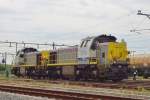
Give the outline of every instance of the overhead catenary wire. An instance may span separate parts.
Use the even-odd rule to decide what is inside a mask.
[[[142,13],[141,9],[140,11],[139,9],[137,15],[140,15],[145,16],[150,19],[150,14]],[[140,34],[140,31],[149,30],[150,30],[150,29],[140,29],[133,28],[133,29],[129,31],[131,32],[139,32]],[[144,22],[146,18],[143,18],[145,19],[141,21],[138,26],[139,26]]]
[[[87,27],[81,28],[77,31],[73,32],[70,33],[86,33],[84,32],[90,30],[88,29],[93,29],[102,25],[104,22],[99,22],[93,25],[86,26],[88,25],[85,26]],[[133,11],[131,11],[128,13],[124,15],[118,16],[120,17],[115,18],[111,21],[114,21],[111,23],[116,22],[122,20],[126,17],[128,17],[132,15],[134,13],[132,12],[136,12],[132,10]],[[79,34],[75,34],[73,35],[77,35]],[[110,22],[109,24],[111,24]],[[91,34],[93,34],[92,32]],[[114,24],[113,23],[113,25],[114,25]],[[104,34],[105,34],[105,33],[104,32]]]
[[[38,49],[40,45],[41,46],[52,46],[53,48],[53,49],[57,46],[68,46],[69,48],[70,45],[61,44],[57,44],[53,42],[52,44],[48,43],[39,43],[25,42],[21,42],[7,41],[0,41],[0,44],[9,44],[9,47],[12,47],[14,44],[16,48],[16,54],[18,50],[18,45],[20,45],[20,44],[24,46],[24,49],[26,45],[36,45]]]
[[[53,44],[47,43],[37,43],[25,42],[19,42],[7,41],[0,41],[0,43],[8,43],[12,45],[13,44],[26,44],[37,45],[41,45],[54,46],[68,46],[70,45],[60,44],[55,44],[53,41]]]
[[[150,14],[142,13],[141,9],[140,11],[139,9],[137,15],[141,15],[146,16],[149,20],[150,18]]]

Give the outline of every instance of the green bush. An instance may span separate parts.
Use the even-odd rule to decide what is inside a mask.
[[[5,65],[4,64],[0,64],[0,71],[4,71],[5,69]]]

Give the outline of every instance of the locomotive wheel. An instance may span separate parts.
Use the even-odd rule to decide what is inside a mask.
[[[148,76],[144,75],[143,78],[148,79]]]
[[[54,80],[63,78],[62,72],[62,68],[60,67],[56,68],[58,67],[52,67],[50,68],[47,69],[48,74],[47,72],[48,79],[54,79]]]
[[[96,80],[97,79],[98,81],[97,74],[97,69],[95,68],[91,68],[91,66],[83,66],[79,68],[76,68],[75,71],[75,80],[78,80],[76,81],[81,80],[87,81],[92,80]],[[94,74],[94,72],[95,72],[95,73]]]

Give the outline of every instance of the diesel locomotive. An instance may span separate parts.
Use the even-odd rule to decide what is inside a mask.
[[[17,52],[12,70],[13,73],[17,76],[25,76],[31,78],[38,78],[59,79],[80,80],[92,80],[96,81],[105,80],[120,81],[124,79],[128,78],[128,52],[126,43],[123,39],[121,42],[117,42],[117,38],[115,36],[107,35],[98,35],[100,36],[87,37],[81,40],[81,41],[80,45],[76,46],[61,48],[55,50],[39,51],[37,49],[33,48],[25,48]]]

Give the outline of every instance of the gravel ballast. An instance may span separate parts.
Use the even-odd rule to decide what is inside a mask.
[[[12,93],[4,92],[0,91],[0,100],[57,100],[55,99],[51,99],[44,97],[38,97],[25,95]]]

